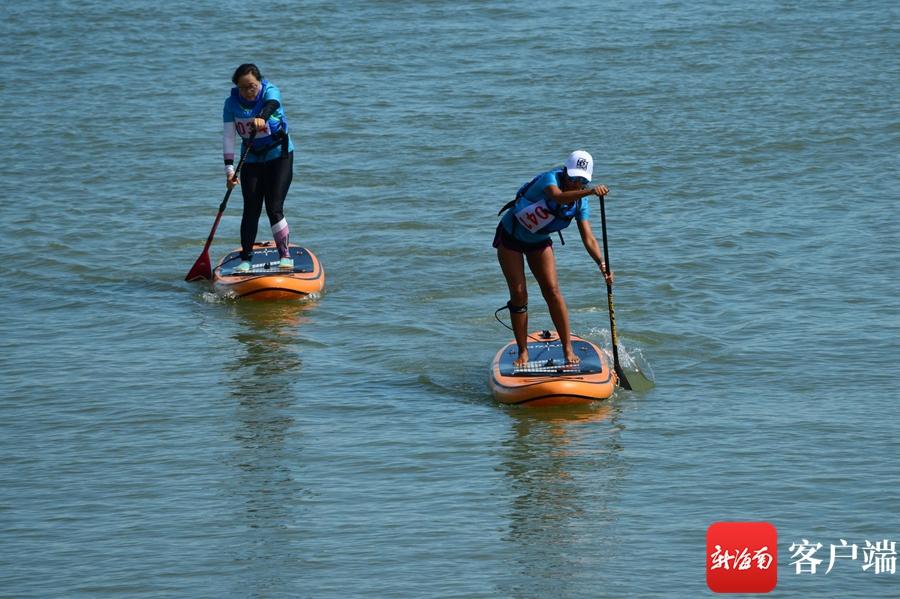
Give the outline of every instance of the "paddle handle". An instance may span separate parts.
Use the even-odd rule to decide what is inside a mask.
[[[618,352],[618,340],[615,321],[612,285],[608,277],[603,276],[606,282],[608,306],[610,322],[610,332],[612,347],[614,368],[620,384],[624,388],[628,390],[632,388],[624,374],[620,364]],[[606,265],[607,273],[611,272],[608,245],[604,195],[599,196],[600,203],[603,245],[604,259]]]

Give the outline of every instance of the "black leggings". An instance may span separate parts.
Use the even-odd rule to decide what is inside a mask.
[[[263,163],[245,163],[240,174],[241,186],[244,203],[241,225],[241,260],[250,260],[263,205],[264,203],[271,227],[284,218],[283,207],[292,179],[294,153],[290,152],[285,159],[281,157]]]

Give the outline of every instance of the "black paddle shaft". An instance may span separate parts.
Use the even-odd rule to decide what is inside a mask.
[[[614,369],[619,379],[620,385],[627,390],[633,389],[625,376],[620,364],[618,353],[618,342],[615,321],[612,285],[608,278],[604,276],[606,282],[609,314],[610,320],[610,330],[612,346]],[[611,272],[608,246],[604,196],[600,195],[601,218],[603,243],[604,259],[606,265],[607,273]]]

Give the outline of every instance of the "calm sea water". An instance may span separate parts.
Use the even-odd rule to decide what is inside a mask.
[[[705,529],[715,521],[768,520],[779,529],[779,597],[900,597],[900,574],[862,570],[863,558],[841,561],[825,576],[829,544],[900,541],[898,233],[900,10],[895,2],[534,2],[270,2],[263,11],[238,3],[200,2],[184,5],[138,1],[16,2],[0,7],[2,90],[6,103],[0,260],[3,344],[0,421],[0,597],[692,597],[705,594]],[[497,211],[521,183],[580,147],[595,154],[597,179],[612,188],[607,204],[617,320],[626,352],[642,355],[656,374],[656,387],[583,410],[528,411],[495,405],[486,387],[490,358],[511,335],[492,316],[508,298],[490,242]],[[296,241],[315,250],[327,269],[327,292],[313,305],[243,304],[219,300],[206,287],[181,281],[201,250],[223,194],[220,114],[234,66],[252,60],[281,88],[298,149],[295,180],[285,209]],[[576,236],[556,254],[575,333],[608,345],[606,290]],[[823,544],[819,572],[797,576],[788,546],[803,539]],[[234,198],[219,229],[211,254],[220,256],[238,244],[240,198]],[[552,326],[532,280],[531,327]]]

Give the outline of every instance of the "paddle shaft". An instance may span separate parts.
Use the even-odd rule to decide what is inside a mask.
[[[620,364],[618,352],[618,342],[615,321],[613,295],[611,281],[606,277],[604,277],[606,283],[609,315],[610,319],[610,330],[613,356],[614,368],[620,384],[624,388],[628,390],[632,388],[624,374]],[[608,246],[604,196],[599,196],[600,202],[603,244],[604,260],[606,264],[607,273],[611,271]]]

